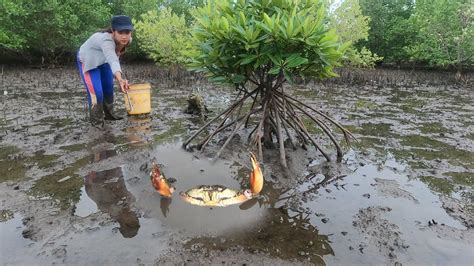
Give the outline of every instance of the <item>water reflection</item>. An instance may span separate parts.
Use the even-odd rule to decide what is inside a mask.
[[[211,250],[231,250],[241,247],[251,253],[262,253],[286,260],[301,262],[305,261],[317,265],[325,265],[324,256],[329,255],[335,256],[335,252],[330,241],[329,235],[321,234],[315,223],[310,219],[315,217],[314,210],[310,210],[301,206],[302,201],[310,200],[318,194],[319,190],[344,179],[346,170],[337,163],[325,163],[309,167],[307,176],[303,177],[300,184],[304,184],[305,190],[296,189],[278,188],[267,182],[260,196],[252,199],[240,205],[238,210],[234,209],[233,213],[239,210],[250,210],[245,212],[239,212],[239,220],[246,220],[255,215],[259,217],[256,221],[239,228],[228,227],[222,232],[214,234],[207,234],[196,236],[186,243],[185,247],[195,251],[197,247],[205,253]],[[216,220],[210,222],[216,224],[225,222],[212,214],[210,215]],[[239,169],[238,170],[246,173],[249,169]],[[229,224],[237,224],[236,219]],[[229,210],[230,206],[223,209]]]
[[[147,144],[150,142],[151,130],[151,116],[130,116],[128,119],[128,126],[125,130],[128,141],[132,146],[142,146]]]
[[[160,202],[160,208],[164,217],[167,217],[167,213],[169,213],[169,207],[172,201],[172,199],[171,198],[161,197]]]
[[[127,190],[121,167],[115,168],[103,171],[94,171],[89,173],[85,178],[85,190],[87,194],[97,205],[98,209],[105,213],[107,213],[120,225],[119,230],[123,237],[128,238],[134,237],[138,232],[140,225],[137,215],[132,211],[130,206],[134,199],[133,195]]]
[[[0,220],[0,255],[2,258],[2,265],[15,265],[26,264],[21,260],[29,256],[33,257],[36,255],[31,248],[35,242],[27,238],[29,230],[25,225],[26,221],[19,213],[13,213],[12,211],[10,218],[7,220]]]
[[[310,223],[310,214],[296,211],[291,211],[283,207],[269,209],[263,220],[256,226],[251,226],[243,230],[236,230],[220,237],[207,236],[197,237],[188,242],[185,246],[192,249],[199,245],[205,253],[208,250],[227,250],[236,247],[242,247],[251,253],[258,252],[262,252],[274,257],[289,260],[295,259],[299,261],[304,260],[308,261],[316,265],[326,265],[322,257],[326,255],[334,255],[328,236],[319,234],[318,229]]]
[[[91,162],[98,162],[109,158],[117,155],[117,151],[113,150],[101,150],[93,153],[91,160]]]
[[[247,210],[251,208],[258,202],[258,198],[253,198],[239,205],[239,209],[243,210]]]

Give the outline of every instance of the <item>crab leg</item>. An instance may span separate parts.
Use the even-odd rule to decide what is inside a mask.
[[[235,204],[239,204],[245,202],[251,198],[251,197],[248,196],[244,194],[244,192],[240,193],[237,196],[229,198],[224,198],[219,200],[219,205],[222,206],[226,206]]]

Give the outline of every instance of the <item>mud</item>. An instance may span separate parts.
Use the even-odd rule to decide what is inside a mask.
[[[152,161],[157,162],[166,176],[173,179],[178,192],[202,184],[219,184],[238,189],[248,187],[250,166],[245,134],[235,137],[218,161],[211,160],[226,138],[220,135],[202,152],[181,150],[181,141],[231,102],[235,93],[232,89],[210,85],[198,76],[164,71],[149,65],[131,65],[126,68],[128,78],[134,82],[151,82],[153,111],[150,116],[128,117],[121,121],[107,122],[104,128],[90,127],[85,110],[85,92],[74,68],[46,70],[4,67],[0,83],[0,236],[2,264],[88,264],[92,265],[113,264],[161,265],[166,264],[300,264],[304,265],[345,264],[444,264],[471,265],[474,230],[473,180],[474,145],[473,92],[469,85],[445,83],[441,74],[426,82],[430,75],[397,71],[393,74],[368,73],[374,82],[362,82],[361,73],[343,73],[343,78],[353,80],[343,84],[339,81],[293,85],[293,94],[339,120],[357,136],[358,142],[346,147],[342,162],[327,162],[313,149],[288,152],[288,161],[293,177],[285,179],[281,173],[278,151],[268,150],[264,155],[265,185],[260,197],[240,205],[223,208],[207,208],[190,205],[178,198],[163,199],[153,190],[148,176]],[[191,90],[202,95],[210,111],[209,118],[183,113]],[[329,140],[322,138],[316,127],[309,127],[328,151],[332,149]],[[116,95],[119,112],[124,112],[122,95]],[[400,84],[388,79],[389,75],[400,77]]]

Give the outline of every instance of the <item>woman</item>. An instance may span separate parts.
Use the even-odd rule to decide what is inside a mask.
[[[120,55],[124,53],[126,48],[132,41],[131,35],[134,28],[130,17],[122,15],[112,17],[111,24],[111,28],[103,31],[94,33],[80,48],[77,57],[77,65],[81,76],[85,84],[88,97],[90,120],[94,126],[103,125],[105,120],[118,120],[123,118],[113,113],[114,96],[113,87],[113,78],[117,81],[121,91],[125,93],[128,89],[128,82],[123,76],[119,60]]]

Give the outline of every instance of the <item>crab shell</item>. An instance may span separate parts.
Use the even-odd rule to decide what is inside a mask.
[[[234,204],[242,203],[252,198],[252,192],[249,190],[239,191],[231,189],[221,185],[201,185],[184,192],[180,192],[180,196],[186,201],[193,205],[215,207],[222,207]]]

